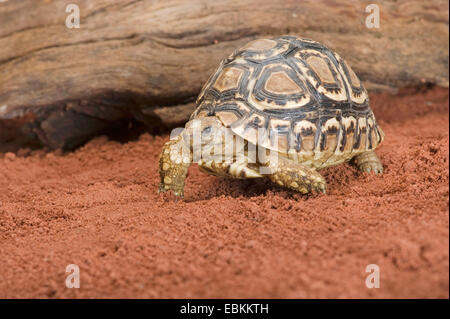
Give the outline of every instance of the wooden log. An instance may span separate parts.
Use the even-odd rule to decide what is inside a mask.
[[[23,132],[39,138],[43,144],[54,148],[75,146],[95,134],[120,123],[124,119],[136,118],[154,127],[170,127],[186,120],[198,92],[221,60],[243,44],[255,38],[294,34],[314,39],[331,47],[346,59],[363,81],[369,91],[394,91],[403,87],[431,83],[448,87],[448,2],[444,0],[422,1],[376,1],[380,9],[380,28],[368,28],[365,23],[367,15],[365,8],[373,1],[354,1],[316,0],[306,1],[284,0],[189,0],[105,0],[101,1],[77,0],[80,11],[80,28],[67,28],[65,22],[70,13],[66,12],[67,1],[58,0],[50,1],[22,0],[0,2],[0,140],[11,139],[11,129],[14,125]]]

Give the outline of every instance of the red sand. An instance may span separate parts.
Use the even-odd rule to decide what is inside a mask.
[[[101,136],[72,153],[21,150],[16,154],[9,153],[0,157],[0,298],[128,297],[173,298],[198,297],[348,298],[380,297],[384,298],[449,297],[449,160],[448,91],[440,87],[428,91],[393,97],[386,95],[373,95],[372,106],[387,137],[378,152],[385,166],[385,174],[381,177],[361,173],[348,164],[324,170],[328,185],[328,195],[304,196],[282,189],[262,180],[226,180],[202,174],[195,165],[191,167],[186,187],[186,201],[172,202],[168,196],[158,197],[156,193],[158,182],[157,163],[160,149],[168,136],[155,137],[145,134],[137,141],[120,144]],[[66,264],[79,264],[81,271],[81,289],[65,288]],[[367,264],[379,264],[381,275],[381,288],[369,290],[365,285]]]

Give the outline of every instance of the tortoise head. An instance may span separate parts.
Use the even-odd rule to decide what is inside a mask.
[[[200,118],[195,118],[186,123],[185,128],[183,132],[183,140],[191,145],[191,147],[194,145],[200,145],[201,147],[219,145],[223,143],[223,139],[225,127],[223,125],[215,116],[207,116]]]

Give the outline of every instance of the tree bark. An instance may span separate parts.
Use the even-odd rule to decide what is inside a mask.
[[[221,60],[240,46],[255,38],[294,34],[322,42],[344,57],[363,81],[369,91],[395,91],[403,87],[430,83],[448,87],[448,1],[377,1],[380,9],[380,28],[367,28],[365,7],[373,1],[348,1],[240,0],[207,1],[197,0],[130,0],[76,1],[80,9],[80,28],[66,28],[66,19],[71,13],[66,11],[67,1],[58,0],[52,1],[20,0],[0,2],[0,140],[13,139],[19,131],[28,136],[38,137],[43,144],[55,148],[76,146],[91,136],[131,119],[137,119],[155,128],[169,128],[185,121],[194,107],[193,103],[202,86]]]

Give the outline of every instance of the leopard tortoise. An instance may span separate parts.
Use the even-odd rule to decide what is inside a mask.
[[[275,183],[302,193],[314,191],[325,192],[327,183],[317,170],[351,160],[360,169],[366,172],[382,173],[383,167],[374,150],[383,141],[384,133],[378,125],[369,104],[367,91],[349,65],[336,53],[316,41],[292,36],[283,36],[252,41],[221,62],[218,68],[204,86],[197,100],[197,107],[183,131],[164,145],[159,165],[161,181],[159,192],[171,190],[178,196],[183,196],[184,183],[190,163],[197,162],[201,170],[213,175],[237,178],[256,178],[267,177]],[[195,156],[195,146],[201,146],[200,155]]]

